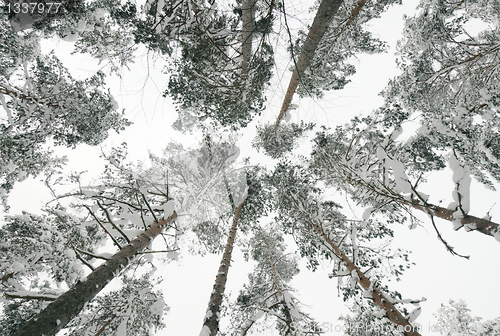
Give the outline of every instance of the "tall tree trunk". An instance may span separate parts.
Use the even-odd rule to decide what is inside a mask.
[[[330,161],[325,158],[323,167],[330,170],[333,176],[336,176],[351,185],[359,187],[375,195],[379,195],[386,198],[391,201],[399,204],[405,207],[410,206],[433,216],[452,222],[458,220],[463,225],[470,224],[469,229],[487,235],[494,237],[500,240],[500,224],[493,222],[489,219],[480,218],[472,215],[464,214],[462,218],[455,218],[454,214],[457,210],[451,210],[428,202],[420,196],[416,188],[412,185],[412,190],[418,198],[409,200],[395,191],[385,186],[385,182],[373,183],[368,182],[361,178],[354,168],[350,168],[337,162],[332,159]],[[380,183],[384,188],[380,187]]]
[[[377,306],[385,311],[389,320],[408,336],[420,336],[420,334],[392,303],[366,276],[339,247],[323,230],[320,224],[316,222],[315,218],[312,218],[308,211],[304,210],[300,210],[301,215],[303,215],[314,231],[320,236],[323,243],[329,249],[344,263],[351,275],[362,288],[369,293]],[[299,201],[295,201],[298,208],[299,206]]]
[[[209,301],[207,311],[200,336],[216,336],[219,329],[220,310],[223,294],[225,290],[225,286],[229,269],[238,222],[243,204],[243,202],[238,206],[233,219],[233,222],[227,241],[215,282]]]
[[[432,215],[452,222],[458,219],[462,225],[471,224],[474,228],[471,229],[477,231],[486,235],[493,236],[500,233],[500,225],[490,220],[473,216],[467,214],[463,215],[463,218],[457,219],[453,215],[456,211],[428,203],[422,205],[421,202],[415,201],[409,204],[416,209],[417,209]]]
[[[276,132],[280,123],[289,107],[301,77],[304,72],[309,65],[320,42],[328,27],[332,21],[334,16],[337,12],[343,0],[322,0],[312,24],[300,55],[296,63],[296,66],[291,78],[289,84],[281,109],[275,124],[274,132]]]
[[[327,234],[323,232],[322,228],[310,219],[310,223],[316,233],[322,237],[325,244],[332,249],[335,254],[346,264],[348,270],[365,291],[370,291],[372,298],[377,306],[385,311],[389,320],[402,329],[407,336],[421,336],[410,323],[384,294],[377,288],[374,285],[358,267],[354,264],[346,254],[342,252],[336,244],[329,238]]]
[[[242,26],[241,41],[242,45],[241,50],[242,58],[241,69],[242,79],[244,82],[248,75],[249,66],[252,56],[252,46],[254,26],[255,16],[255,0],[242,0]]]
[[[177,215],[175,211],[171,216],[156,223],[124,247],[111,258],[92,272],[87,277],[83,282],[79,282],[72,288],[60,296],[42,311],[31,319],[16,332],[13,336],[31,336],[54,335],[63,328],[76,316],[80,313],[86,303],[93,299],[98,293],[130,263],[137,254],[142,251],[160,234],[164,227],[176,219]]]

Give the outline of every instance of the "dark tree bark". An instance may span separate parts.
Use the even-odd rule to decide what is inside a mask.
[[[242,0],[242,26],[241,41],[242,45],[241,49],[242,57],[241,69],[242,79],[245,80],[248,75],[249,66],[251,61],[252,55],[252,47],[254,26],[255,16],[255,0]]]
[[[99,292],[129,264],[138,253],[142,251],[160,234],[164,227],[176,219],[177,215],[175,211],[171,216],[154,224],[130,243],[124,247],[111,258],[88,275],[85,281],[77,283],[75,286],[60,296],[42,311],[31,319],[13,335],[16,336],[31,336],[54,335],[63,328],[76,316],[80,313],[86,303],[93,299]]]
[[[243,203],[241,203],[236,210],[225,248],[212,292],[209,302],[206,316],[202,328],[208,327],[210,336],[216,336],[219,329],[220,309],[224,292],[233,249],[233,246],[236,234],[239,219]]]
[[[300,78],[309,65],[320,42],[338,9],[342,3],[342,0],[322,0],[312,24],[300,55],[296,63],[296,66],[291,78],[289,84],[282,106],[274,127],[274,132],[278,130],[279,125],[290,105],[294,94],[299,83]]]
[[[457,210],[450,210],[446,208],[435,205],[428,203],[424,205],[417,201],[415,201],[410,205],[414,208],[430,214],[436,217],[447,220],[452,222],[456,220],[460,221],[462,225],[471,224],[476,228],[472,229],[486,235],[493,236],[498,232],[500,232],[500,228],[498,224],[489,220],[466,214],[461,219],[455,219],[454,214]]]
[[[408,336],[421,336],[416,330],[393,304],[380,290],[376,288],[366,276],[350,259],[346,254],[342,252],[338,246],[329,238],[327,234],[323,232],[322,228],[311,219],[309,222],[314,230],[323,240],[324,244],[330,248],[346,265],[352,275],[353,271],[357,274],[356,280],[365,291],[370,291],[372,298],[377,306],[385,311],[389,320],[397,326]]]

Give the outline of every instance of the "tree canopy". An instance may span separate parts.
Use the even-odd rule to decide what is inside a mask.
[[[143,4],[127,0],[62,1],[60,11],[45,11],[46,2],[37,2],[31,13],[5,0],[0,25],[0,187],[4,216],[0,225],[1,333],[7,335],[155,335],[169,330],[163,316],[169,312],[169,292],[191,291],[188,286],[162,287],[163,278],[175,276],[172,265],[190,254],[202,259],[211,253],[221,257],[215,276],[194,274],[202,283],[215,281],[210,296],[199,299],[208,304],[199,322],[200,336],[231,335],[257,335],[268,331],[274,335],[327,335],[335,330],[320,321],[302,295],[296,279],[303,273],[330,278],[330,287],[316,287],[323,294],[335,289],[352,313],[334,315],[345,335],[422,335],[426,333],[418,320],[427,300],[410,298],[406,287],[393,285],[407,281],[406,272],[413,267],[412,252],[426,252],[426,241],[417,250],[393,242],[413,239],[411,231],[426,228],[454,261],[474,263],[475,246],[453,246],[453,234],[440,226],[442,222],[483,242],[500,241],[500,227],[494,200],[482,200],[491,208],[486,215],[476,209],[477,188],[487,188],[494,196],[500,180],[500,129],[498,68],[500,3],[475,0],[421,0],[413,13],[406,16],[395,56],[399,74],[390,80],[381,93],[383,105],[372,104],[358,116],[354,110],[346,123],[331,125],[291,102],[320,103],[334,92],[341,96],[356,75],[357,59],[389,51],[390,46],[370,28],[402,1],[394,0],[366,1],[321,0],[311,5],[310,14],[299,11],[296,1],[241,0],[225,2],[197,0],[146,0]],[[163,153],[149,153],[144,163],[127,151],[140,134],[129,135],[120,146],[100,147],[118,132],[127,133],[135,116],[111,83],[146,58],[149,72],[163,76],[157,99],[165,100],[176,120],[149,139],[164,146]],[[450,301],[436,310],[435,330],[444,335],[500,335],[499,319],[472,317],[464,301]],[[53,197],[37,212],[9,213],[10,193],[28,177],[41,178]],[[57,155],[65,147],[76,152],[82,144],[94,146],[106,164],[100,174],[90,176],[67,169],[68,160]],[[73,58],[84,54],[100,65],[85,76],[75,75]],[[237,267],[249,270],[236,294],[227,287]],[[71,44],[74,53],[67,57],[47,46],[57,40]],[[482,278],[498,276],[493,252]],[[442,190],[449,194],[449,204],[442,203]],[[447,177],[432,184],[437,173]],[[271,103],[278,94],[281,108]],[[154,106],[145,113],[155,115]]]

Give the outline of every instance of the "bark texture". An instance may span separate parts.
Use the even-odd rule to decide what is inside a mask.
[[[241,67],[242,79],[245,80],[248,75],[249,66],[251,61],[252,55],[252,46],[254,26],[255,16],[255,0],[242,0],[242,26],[241,41],[242,45],[241,49],[242,59]]]
[[[380,290],[376,288],[360,269],[354,264],[346,254],[342,252],[336,244],[323,231],[321,227],[316,224],[311,220],[310,222],[316,233],[322,237],[324,241],[347,266],[347,268],[353,275],[353,273],[357,274],[356,280],[361,286],[364,289],[371,292],[372,297],[376,305],[385,311],[389,320],[398,326],[398,330],[401,330],[406,336],[421,336],[416,330],[393,304],[387,298]]]
[[[111,258],[88,275],[85,281],[77,283],[75,286],[60,296],[42,311],[30,320],[17,331],[13,336],[31,336],[54,335],[63,328],[76,316],[80,313],[86,303],[93,299],[109,282],[119,274],[122,269],[126,267],[135,256],[146,248],[161,232],[165,226],[177,218],[175,211],[171,216],[154,224],[147,230],[124,247]]]
[[[296,63],[296,66],[291,78],[289,84],[282,106],[274,127],[274,132],[278,130],[279,125],[290,105],[294,94],[299,83],[301,76],[310,64],[316,50],[329,25],[332,21],[339,8],[342,3],[342,0],[322,0],[312,24],[300,55]]]
[[[202,328],[208,327],[210,331],[210,336],[216,336],[219,329],[220,309],[224,292],[233,249],[234,242],[238,225],[239,216],[240,216],[243,203],[241,203],[238,207],[234,216],[233,221],[222,258],[213,289],[209,302],[207,311]]]
[[[452,210],[431,204],[422,205],[421,203],[417,202],[410,203],[414,208],[430,214],[437,217],[453,222],[453,221],[458,220],[460,221],[462,225],[471,224],[475,227],[473,230],[477,231],[486,235],[493,236],[500,231],[499,224],[495,223],[490,220],[476,217],[467,214],[463,215],[463,218],[457,219],[453,215],[457,210]]]

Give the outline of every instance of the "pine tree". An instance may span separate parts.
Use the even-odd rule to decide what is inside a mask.
[[[357,318],[379,326],[391,323],[408,335],[418,335],[413,323],[420,310],[407,311],[408,305],[415,303],[388,289],[385,278],[399,278],[410,265],[407,251],[387,248],[393,233],[388,224],[404,220],[412,207],[440,218],[453,221],[455,226],[498,236],[498,223],[469,215],[468,190],[471,175],[489,184],[488,174],[497,180],[496,39],[495,1],[485,14],[492,27],[477,37],[460,36],[466,21],[483,16],[484,1],[453,3],[425,0],[417,17],[407,19],[406,41],[401,50],[403,75],[391,82],[384,94],[388,102],[370,117],[356,120],[331,132],[324,129],[317,134],[311,158],[289,155],[300,137],[315,126],[308,123],[282,125],[280,134],[275,132],[288,110],[297,86],[299,94],[320,97],[325,90],[341,89],[355,70],[346,60],[357,52],[380,52],[385,45],[364,30],[363,23],[378,16],[394,1],[321,2],[308,35],[291,44],[291,52],[301,49],[276,127],[262,127],[254,144],[279,161],[269,172],[261,168],[229,169],[240,153],[233,141],[216,142],[212,131],[196,150],[186,151],[181,144],[170,143],[163,157],[152,157],[152,168],[127,163],[125,147],[114,149],[100,182],[86,187],[76,175],[70,177],[77,189],[58,198],[59,204],[42,216],[27,214],[8,217],[0,232],[4,294],[8,300],[0,327],[17,335],[53,334],[66,326],[73,335],[122,333],[147,334],[160,327],[164,304],[149,271],[155,267],[151,252],[167,252],[167,258],[175,259],[180,248],[202,253],[225,250],[201,334],[216,335],[236,230],[249,241],[249,253],[257,264],[233,306],[236,324],[230,333],[258,333],[258,323],[273,322],[281,335],[321,334],[318,324],[301,310],[288,282],[299,272],[298,259],[287,254],[284,240],[293,237],[299,254],[313,271],[325,260],[334,265],[330,278],[336,278],[345,301],[358,303]],[[76,50],[113,63],[112,72],[129,62],[138,43],[164,56],[181,55],[169,60],[169,85],[165,94],[175,99],[180,113],[176,126],[185,130],[214,127],[244,127],[262,110],[273,61],[269,38],[277,9],[287,14],[283,3],[245,0],[226,11],[217,10],[219,4],[200,1],[149,1],[139,10],[135,4],[104,0],[78,6],[64,17],[49,16],[33,23],[33,28],[14,34],[6,30],[1,34],[11,45],[0,47],[2,81],[0,85],[6,117],[3,125],[9,157],[0,166],[6,184],[23,178],[23,172],[34,175],[58,163],[40,147],[50,136],[56,143],[72,147],[80,142],[96,144],[103,140],[110,127],[121,128],[127,124],[116,112],[114,100],[104,91],[104,75],[99,73],[85,81],[74,80],[56,57],[37,54],[37,39],[57,35],[68,40],[76,39]],[[447,208],[429,203],[427,196],[417,190],[424,173],[443,168],[447,159],[454,172],[454,203]],[[367,209],[361,221],[348,219],[328,192],[332,188],[345,189],[351,199]],[[396,141],[404,122],[419,109],[427,125],[406,143]],[[98,243],[109,238],[118,252],[113,256],[98,254]],[[261,227],[256,219],[269,213],[276,216],[270,230]],[[120,283],[122,290],[97,295],[113,279]],[[34,158],[22,164],[35,166],[30,171],[21,170],[13,161],[25,158],[32,153]],[[152,239],[162,234],[166,249],[153,251]],[[72,288],[60,296],[54,290],[62,283]],[[497,330],[497,320],[484,324],[485,332]],[[234,215],[228,241],[224,242],[228,219]],[[79,262],[92,271],[84,278]],[[236,197],[234,191],[247,189],[244,197]],[[387,215],[384,220],[370,215],[377,212]],[[145,273],[132,277],[136,267]],[[100,117],[90,120],[84,111]],[[15,309],[21,317],[13,323]],[[17,58],[26,52],[26,63]],[[464,317],[464,309],[453,307]],[[426,54],[417,50],[425,45]]]
[[[499,180],[498,145],[498,87],[496,83],[498,79],[498,51],[497,47],[499,28],[494,10],[498,8],[498,2],[487,4],[481,1],[455,3],[429,0],[421,2],[418,14],[413,17],[406,18],[404,37],[399,46],[399,64],[402,74],[390,81],[383,94],[387,102],[385,107],[377,112],[381,119],[390,118],[398,110],[403,112],[405,116],[394,126],[396,128],[406,121],[417,118],[421,126],[408,144],[416,152],[426,152],[430,154],[426,159],[434,161],[438,158],[443,159],[439,152],[445,149],[452,149],[462,166],[466,166],[477,180],[491,187],[493,182]]]
[[[315,185],[315,179],[307,169],[298,165],[282,162],[276,168],[269,180],[278,194],[276,207],[280,213],[280,220],[286,231],[294,232],[294,238],[298,243],[301,255],[309,260],[309,265],[313,270],[319,263],[317,259],[318,255],[325,259],[334,261],[339,264],[331,276],[337,276],[340,280],[344,277],[349,277],[349,285],[344,287],[341,281],[338,286],[343,287],[345,300],[358,295],[372,300],[395,326],[399,327],[408,335],[420,335],[415,327],[411,325],[410,321],[404,314],[405,310],[401,310],[394,305],[398,302],[394,296],[401,298],[400,293],[388,294],[387,289],[379,284],[380,276],[376,270],[386,261],[396,264],[392,267],[395,276],[399,277],[408,265],[408,255],[402,251],[381,257],[381,250],[361,248],[361,242],[391,236],[393,232],[383,225],[364,222],[358,228],[355,222],[350,222],[338,210],[340,206],[331,201],[321,199],[322,190]],[[370,279],[365,273],[361,268],[365,268],[370,271]],[[351,256],[346,255],[347,250],[351,252]]]
[[[437,319],[436,330],[434,331],[439,331],[441,335],[454,335],[458,334],[463,335],[497,335],[500,333],[499,322],[499,317],[491,321],[480,321],[483,319],[479,317],[472,317],[470,314],[470,310],[463,300],[456,301],[450,300],[448,305],[441,304],[441,305],[436,314],[434,314]]]
[[[302,311],[300,301],[291,293],[295,290],[288,284],[299,271],[297,257],[290,253],[286,253],[286,249],[281,228],[271,224],[268,229],[256,228],[255,233],[248,243],[248,249],[245,253],[247,260],[251,258],[258,263],[249,277],[249,281],[240,292],[236,300],[234,310],[231,317],[231,335],[246,335],[257,334],[263,329],[268,329],[273,323],[280,335],[310,335],[320,334],[320,329],[315,321]]]
[[[444,168],[443,158],[434,155],[432,150],[417,152],[413,147],[397,142],[397,138],[402,132],[401,128],[392,129],[391,119],[379,122],[371,116],[363,119],[355,119],[349,124],[343,127],[339,127],[332,133],[325,130],[318,132],[314,142],[312,167],[321,179],[341,190],[347,188],[350,195],[358,204],[367,208],[366,216],[378,212],[386,214],[391,221],[403,221],[405,213],[409,213],[412,208],[428,213],[434,226],[434,217],[442,218],[453,223],[455,229],[475,230],[484,234],[497,237],[499,225],[490,219],[480,218],[469,214],[470,210],[469,202],[470,168],[462,166],[455,156],[455,152],[449,153],[448,164],[454,171],[453,180],[455,184],[454,202],[446,207],[429,203],[429,196],[417,191],[422,179],[423,174],[434,169]],[[423,164],[426,157],[431,159]],[[452,248],[445,243],[452,253]]]
[[[117,110],[118,105],[105,86],[105,76],[101,71],[86,80],[75,80],[55,54],[42,55],[39,51],[39,36],[34,32],[24,34],[11,32],[4,19],[0,31],[0,58],[2,62],[0,69],[0,100],[6,117],[0,124],[0,149],[2,153],[0,161],[0,196],[4,199],[16,181],[21,181],[30,175],[35,176],[51,167],[61,166],[63,160],[55,158],[51,151],[44,146],[49,139],[57,145],[73,147],[81,143],[96,145],[102,142],[107,136],[110,129],[120,131],[130,124]]]
[[[81,186],[77,177],[72,177],[80,186],[72,195],[81,200],[76,206],[89,214],[90,220],[86,224],[103,231],[118,249],[117,253],[110,257],[96,269],[87,262],[92,271],[89,275],[74,284],[71,289],[60,296],[18,330],[15,335],[31,335],[54,334],[69,323],[83,309],[85,304],[91,300],[112,280],[133,263],[162,231],[166,231],[171,238],[166,241],[168,250],[175,251],[178,247],[179,234],[185,229],[175,223],[177,216],[175,209],[185,217],[184,211],[191,211],[194,223],[200,215],[206,217],[206,213],[198,213],[212,203],[208,200],[222,190],[227,191],[222,185],[222,176],[229,164],[237,158],[238,150],[235,146],[228,144],[220,144],[205,140],[200,150],[189,152],[183,155],[173,155],[163,162],[171,164],[166,170],[157,166],[148,171],[141,171],[141,167],[126,162],[126,147],[115,149],[108,158],[109,163],[101,179],[102,184],[93,186]],[[229,188],[239,187],[238,194],[244,200],[245,180],[237,180]],[[95,258],[93,253],[78,249],[76,251]],[[164,171],[169,171],[171,180],[163,180]],[[184,189],[177,183],[184,183]],[[216,214],[218,209],[212,209]]]

